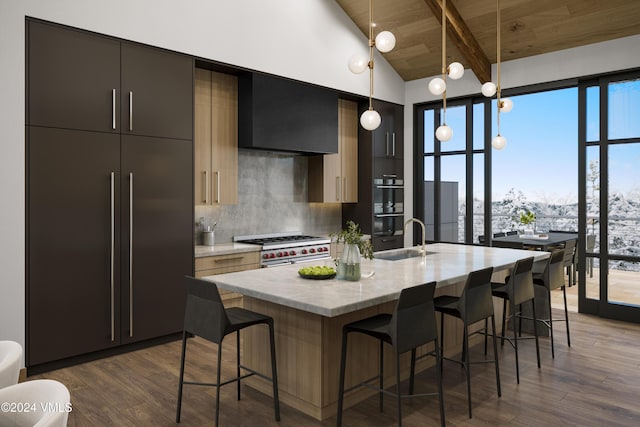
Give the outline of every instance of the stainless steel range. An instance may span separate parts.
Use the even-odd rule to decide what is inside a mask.
[[[234,236],[234,241],[240,243],[262,245],[261,258],[261,267],[269,267],[288,264],[321,260],[330,258],[330,239],[325,237],[317,237],[305,235],[299,232],[291,232],[287,233],[277,233],[258,235]]]

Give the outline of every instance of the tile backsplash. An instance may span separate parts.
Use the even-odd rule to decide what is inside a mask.
[[[341,204],[307,203],[308,158],[304,156],[263,151],[239,149],[238,158],[238,205],[195,205],[194,230],[196,234],[196,244],[202,244],[202,238],[198,224],[202,217],[205,226],[217,223],[215,230],[215,242],[220,243],[233,241],[233,235],[242,235],[297,231],[310,234],[326,234],[338,231],[341,226]]]

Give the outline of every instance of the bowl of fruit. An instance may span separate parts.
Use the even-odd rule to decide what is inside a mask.
[[[301,277],[306,279],[319,280],[330,279],[336,277],[336,271],[333,267],[327,266],[308,266],[308,267],[299,268],[298,272]]]

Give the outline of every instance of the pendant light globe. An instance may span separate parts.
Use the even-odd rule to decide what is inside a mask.
[[[481,90],[482,93],[485,97],[490,98],[494,96],[495,95],[497,90],[497,86],[492,82],[487,82],[482,85]]]
[[[498,134],[497,136],[493,138],[492,142],[492,146],[494,149],[501,150],[505,147],[507,142],[506,138]]]
[[[381,31],[375,38],[375,45],[378,50],[383,53],[390,52],[394,48],[396,43],[396,39],[394,35],[389,31]]]
[[[464,73],[464,67],[461,63],[457,62],[453,62],[449,65],[448,70],[448,75],[451,79],[456,80],[457,80],[463,77]]]
[[[513,102],[508,98],[502,98],[501,100],[500,111],[504,113],[507,113],[511,111],[513,107]]]
[[[364,72],[368,68],[369,62],[369,58],[361,54],[357,53],[352,55],[348,63],[348,67],[351,72],[355,74],[360,74]]]
[[[380,126],[381,122],[381,118],[380,114],[376,111],[372,109],[367,109],[369,110],[364,111],[360,118],[360,123],[363,128],[367,130],[372,131],[376,129]]]
[[[429,92],[434,95],[437,96],[441,95],[445,92],[446,88],[446,84],[444,80],[440,77],[436,77],[431,80],[428,85]]]
[[[443,124],[436,129],[436,134],[435,132],[436,137],[439,141],[444,142],[448,141],[452,138],[453,134],[453,132],[452,128],[445,124]]]

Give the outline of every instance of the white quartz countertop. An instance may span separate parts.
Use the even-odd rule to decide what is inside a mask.
[[[361,268],[363,278],[357,282],[333,279],[325,280],[311,280],[301,278],[296,271],[303,266],[312,264],[296,264],[208,276],[203,279],[215,282],[220,288],[285,306],[329,317],[336,316],[398,299],[401,289],[436,280],[439,288],[464,281],[469,272],[492,266],[497,271],[511,268],[517,260],[533,256],[537,262],[550,257],[548,252],[438,243],[425,246],[429,254],[425,257],[417,257],[393,261],[378,259],[362,261]],[[312,265],[332,265],[332,260],[328,259]],[[373,271],[373,276],[365,277]]]
[[[254,252],[262,250],[260,245],[259,245],[230,242],[228,243],[215,244],[214,246],[208,246],[196,245],[194,249],[194,257],[196,258],[214,256],[248,252]]]

